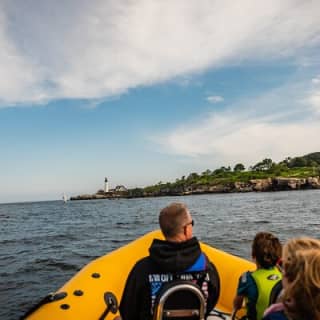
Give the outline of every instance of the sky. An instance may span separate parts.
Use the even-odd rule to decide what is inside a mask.
[[[104,177],[108,178],[110,188],[121,185],[131,188],[173,181],[193,172],[198,173],[241,162],[247,167],[267,158],[277,162],[286,158],[320,151],[320,2],[304,0],[237,1],[187,0],[60,0],[54,1],[32,0],[0,0],[0,202],[39,201],[61,199],[64,192],[69,196],[94,193],[104,187]]]

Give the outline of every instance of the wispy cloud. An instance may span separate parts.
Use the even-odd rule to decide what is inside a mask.
[[[224,101],[224,98],[222,96],[218,96],[214,95],[216,96],[209,96],[205,99],[209,102],[212,103],[218,103]]]
[[[306,98],[306,104],[310,105],[312,109],[315,113],[320,115],[320,76],[316,76],[318,77],[314,77],[311,81],[312,83],[312,87],[307,97]]]
[[[318,1],[278,1],[258,2],[253,0],[216,2],[191,0],[187,1],[156,0],[120,1],[105,1],[93,0],[89,2],[82,0],[52,1],[31,0],[27,2],[13,0],[1,2],[0,7],[0,101],[4,104],[62,98],[99,98],[125,92],[129,89],[141,85],[149,85],[210,68],[223,66],[227,63],[242,63],[249,60],[293,58],[297,63],[308,60],[308,56],[313,55],[320,42],[320,5]]]
[[[192,163],[202,162],[205,157],[209,159],[210,165],[232,164],[236,161],[241,161],[247,165],[252,165],[254,161],[258,161],[267,156],[272,156],[274,161],[279,161],[288,156],[298,155],[319,150],[320,143],[317,138],[320,134],[320,128],[319,124],[320,114],[315,107],[319,108],[319,91],[315,92],[310,96],[307,82],[297,85],[285,86],[266,93],[261,96],[252,98],[252,102],[248,100],[239,101],[225,110],[204,115],[202,120],[184,125],[181,125],[172,131],[152,139],[162,146],[162,152],[179,155],[192,158]],[[255,109],[250,108],[253,102]]]
[[[31,96],[33,101],[37,101],[43,98],[44,92],[42,92],[41,86],[42,76],[38,69],[32,61],[20,53],[18,49],[12,41],[9,36],[7,28],[9,23],[4,11],[1,10],[1,3],[0,5],[0,44],[1,48],[0,53],[0,101],[21,101],[28,100]]]
[[[320,88],[316,91],[312,92],[311,96],[309,97],[309,101],[315,112],[319,113],[320,115]]]
[[[312,83],[316,85],[319,84],[320,84],[320,76],[316,77],[312,79]]]

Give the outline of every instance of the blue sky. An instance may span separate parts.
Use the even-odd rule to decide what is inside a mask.
[[[7,0],[0,2],[0,202],[30,201],[60,199],[64,191],[68,196],[94,192],[103,187],[104,176],[108,177],[111,187],[122,184],[128,187],[144,186],[174,180],[184,175],[243,162],[248,167],[269,156],[275,161],[320,150],[320,5],[319,1],[197,1],[154,0],[120,1],[77,0],[57,1],[31,0],[27,2]]]

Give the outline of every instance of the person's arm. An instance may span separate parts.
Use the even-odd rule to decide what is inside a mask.
[[[233,304],[233,308],[237,310],[239,310],[242,306],[244,298],[244,296],[238,295],[234,298]]]
[[[239,295],[235,296],[235,297],[233,301],[233,309],[231,319],[235,319],[234,318],[238,310],[241,309],[241,308],[243,304],[244,296],[240,295]]]
[[[247,294],[248,288],[248,273],[246,272],[244,273],[243,273],[239,279],[237,290],[236,294],[233,301],[233,309],[231,319],[235,319],[235,316],[238,310],[242,308],[243,303],[244,299]]]

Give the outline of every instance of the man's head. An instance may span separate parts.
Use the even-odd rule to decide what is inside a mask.
[[[188,209],[185,204],[179,203],[172,203],[161,210],[159,217],[159,224],[162,232],[166,240],[174,242],[180,242],[188,240],[192,238],[192,233],[193,221],[190,213]]]

